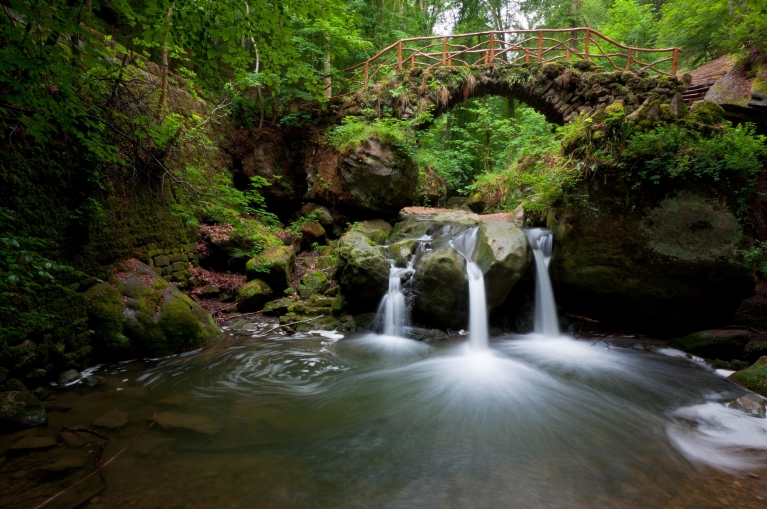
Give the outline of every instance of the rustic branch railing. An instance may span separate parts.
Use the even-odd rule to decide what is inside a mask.
[[[382,50],[366,61],[344,70],[339,93],[347,92],[359,86],[366,87],[370,84],[383,79],[393,71],[418,68],[429,69],[441,66],[496,64],[513,66],[537,62],[546,63],[561,61],[570,62],[577,59],[595,62],[606,69],[635,71],[646,70],[662,75],[676,76],[678,65],[679,48],[650,49],[624,45],[590,28],[573,28],[569,29],[556,29],[496,31],[402,39]]]

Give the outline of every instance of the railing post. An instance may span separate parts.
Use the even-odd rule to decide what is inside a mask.
[[[671,74],[672,76],[676,76],[678,67],[678,49],[675,48],[673,51]]]
[[[413,53],[410,58],[410,69],[412,69],[414,68],[415,60],[415,53]]]
[[[397,70],[401,70],[402,68],[402,42],[401,39],[398,43],[398,61]]]
[[[365,64],[364,84],[364,88],[368,88],[369,76],[369,61],[366,61]]]
[[[628,48],[627,50],[628,54],[626,70],[629,71],[631,70],[632,62],[632,52],[631,48]]]
[[[570,63],[570,48],[565,48],[566,58],[566,62]]]
[[[528,64],[529,64],[530,58],[529,51],[526,47],[525,50],[525,63]]]
[[[542,31],[538,31],[538,58],[539,64],[542,60],[543,46],[543,35]]]
[[[448,38],[446,35],[443,39],[442,60],[442,65],[446,65],[447,63],[447,50]]]
[[[585,33],[585,37],[584,52],[585,60],[589,61],[589,54],[590,32],[590,28],[587,28]]]
[[[489,63],[493,63],[495,58],[494,43],[494,32],[490,32],[489,49]]]

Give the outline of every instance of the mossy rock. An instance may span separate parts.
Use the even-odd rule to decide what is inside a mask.
[[[304,221],[300,224],[301,242],[302,248],[305,250],[310,250],[315,243],[324,243],[326,235],[326,230],[317,220],[309,219]]]
[[[761,334],[747,343],[744,348],[743,358],[751,362],[753,362],[764,356],[767,356],[767,334]]]
[[[750,338],[748,330],[730,329],[719,330],[715,329],[698,332],[679,338],[672,340],[670,346],[701,357],[712,359],[738,359],[743,357],[744,349]]]
[[[349,231],[355,231],[364,235],[377,245],[382,245],[385,243],[392,231],[392,227],[388,222],[379,219],[364,221],[352,227]]]
[[[116,361],[131,357],[134,353],[133,346],[130,341],[123,333],[123,303],[120,291],[107,283],[100,283],[87,290],[84,295],[85,299],[88,304],[88,311],[89,327],[93,332],[92,340],[97,359],[105,361]]]
[[[280,292],[289,286],[292,278],[295,267],[295,254],[291,246],[277,246],[265,250],[256,257],[249,260],[246,264],[246,273],[249,280],[259,279],[265,282],[276,292]]]
[[[466,260],[451,246],[447,245],[420,256],[415,265],[413,292],[415,296],[414,305],[414,318],[417,322],[438,327],[461,328],[466,327],[468,304],[467,300],[468,292],[466,274]]]
[[[243,312],[253,312],[261,310],[268,301],[273,292],[270,286],[262,280],[254,279],[238,289],[235,300],[237,304],[238,311]]]
[[[338,253],[342,263],[339,280],[343,293],[347,296],[349,304],[353,312],[362,312],[375,309],[381,298],[385,293],[388,285],[389,264],[384,255],[384,248],[359,231],[353,229],[342,237],[339,242]]]
[[[330,288],[330,282],[323,272],[319,271],[309,271],[301,278],[298,290],[301,297],[305,299],[308,299],[313,296],[322,294]]]
[[[732,382],[755,392],[763,396],[767,396],[767,355],[760,358],[751,366],[731,374],[728,378]]]
[[[482,270],[484,277],[488,310],[492,310],[502,304],[518,281],[522,278],[530,262],[531,254],[526,236],[522,229],[510,222],[486,222],[481,225],[478,234],[474,257],[476,262]]]
[[[298,216],[303,217],[308,216],[312,214],[316,216],[318,221],[323,227],[327,228],[332,226],[334,222],[333,216],[329,210],[324,206],[312,203],[308,203],[301,208],[298,213]]]
[[[394,261],[397,267],[406,267],[421,242],[415,239],[405,239],[391,244],[387,249],[389,258]]]
[[[296,302],[297,302],[297,298],[293,297],[285,297],[279,299],[273,300],[268,302],[264,305],[262,310],[263,314],[267,315],[280,316],[285,314],[289,311],[289,307]]]
[[[704,100],[702,101],[695,101],[690,108],[690,118],[694,121],[709,125],[721,124],[724,120],[725,111],[717,102],[710,100]]]
[[[32,392],[26,391],[9,391],[0,393],[0,431],[6,432],[20,429],[36,427],[43,427],[47,425],[47,414],[41,402]]]

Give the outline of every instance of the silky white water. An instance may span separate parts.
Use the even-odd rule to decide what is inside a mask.
[[[451,243],[456,250],[466,259],[469,288],[469,345],[476,350],[484,350],[488,348],[488,318],[484,280],[484,276],[481,269],[472,259],[476,247],[478,228],[473,228],[456,237]]]
[[[554,296],[550,278],[548,272],[548,268],[553,248],[553,235],[550,230],[539,228],[526,230],[526,234],[533,252],[536,272],[536,285],[534,319],[534,332],[547,337],[558,337],[560,333]]]

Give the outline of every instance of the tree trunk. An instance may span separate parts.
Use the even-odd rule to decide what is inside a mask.
[[[169,27],[171,20],[173,6],[171,6],[167,13],[164,24],[164,30],[162,36],[162,48],[161,52],[162,64],[162,79],[159,103],[158,106],[158,117],[165,108],[167,92],[169,87],[169,64],[168,37]]]
[[[324,58],[323,65],[323,73],[324,71],[323,80],[325,89],[324,90],[324,95],[328,98],[332,97],[332,87],[331,64],[331,56],[329,51],[326,51]]]

